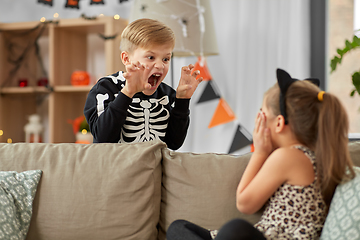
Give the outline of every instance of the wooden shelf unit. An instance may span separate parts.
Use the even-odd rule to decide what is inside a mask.
[[[42,119],[47,121],[43,139],[47,142],[57,143],[66,142],[75,142],[75,136],[68,121],[82,115],[86,97],[92,86],[93,82],[88,86],[71,86],[71,74],[76,70],[86,70],[92,77],[92,70],[88,65],[88,53],[92,51],[92,46],[89,42],[89,36],[100,35],[109,37],[116,36],[115,38],[106,40],[101,38],[100,50],[105,60],[103,72],[107,75],[124,69],[120,59],[120,34],[127,24],[127,20],[104,16],[91,21],[83,18],[73,19],[61,19],[49,22],[0,23],[0,130],[4,131],[0,138],[0,142],[7,142],[9,138],[14,142],[25,142],[24,126],[28,123],[28,116],[40,112]],[[44,75],[34,43],[37,36],[44,67],[47,66],[47,76],[50,87],[37,86],[37,81]],[[17,59],[13,59],[27,48],[29,49],[23,57],[22,63],[16,72],[12,73]],[[28,83],[27,87],[19,87],[19,79],[27,79]],[[95,80],[99,76],[93,76]]]

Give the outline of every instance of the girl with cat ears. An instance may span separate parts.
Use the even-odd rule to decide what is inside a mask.
[[[236,192],[236,205],[239,211],[246,214],[253,214],[265,206],[261,219],[254,225],[242,219],[234,219],[226,223],[219,231],[215,230],[210,231],[186,220],[176,220],[167,229],[167,240],[203,240],[280,239],[319,239],[336,186],[344,180],[351,179],[355,176],[352,163],[348,149],[348,119],[345,110],[337,98],[333,95],[320,90],[319,85],[319,80],[315,79],[298,80],[293,78],[285,71],[277,68],[277,78],[278,82],[265,93],[261,110],[256,117],[253,135],[254,151],[242,176]]]
[[[254,213],[266,205],[261,220],[254,225],[254,229],[238,220],[229,223],[227,232],[229,233],[235,224],[237,229],[247,229],[247,233],[258,229],[267,239],[319,239],[336,186],[344,180],[351,179],[355,176],[352,163],[348,149],[348,118],[346,112],[337,97],[320,89],[318,79],[306,79],[301,81],[293,78],[285,71],[281,69],[276,69],[277,83],[265,93],[262,108],[255,121],[255,126],[253,134],[254,151],[238,185],[236,196],[237,207],[239,211],[248,214]],[[224,229],[219,231],[219,237],[223,234]],[[233,239],[244,239],[238,236]]]
[[[329,206],[336,187],[346,175],[346,170],[350,170],[350,179],[355,175],[352,166],[353,166],[348,149],[348,135],[349,123],[347,113],[337,97],[330,93],[326,93],[319,88],[320,82],[318,79],[309,78],[302,81],[293,78],[285,71],[281,69],[277,69],[277,74],[278,84],[267,92],[280,90],[279,95],[279,108],[276,107],[276,98],[268,98],[268,102],[275,114],[281,114],[284,118],[286,124],[290,124],[291,129],[300,143],[308,147],[315,152],[318,175],[318,182],[325,202]]]

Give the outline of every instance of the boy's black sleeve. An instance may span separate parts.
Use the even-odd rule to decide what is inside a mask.
[[[181,147],[185,140],[190,121],[189,115],[190,113],[189,107],[190,99],[177,99],[176,97],[174,107],[171,111],[166,134],[165,138],[165,142],[170,149],[175,150],[179,149]]]
[[[90,91],[87,98],[84,109],[84,114],[88,123],[95,142],[99,143],[106,142],[117,143],[120,139],[121,129],[125,121],[127,114],[127,110],[132,99],[128,97],[119,91],[120,89],[108,79],[101,79]]]

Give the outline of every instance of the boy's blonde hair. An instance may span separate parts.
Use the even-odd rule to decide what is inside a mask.
[[[175,45],[175,35],[171,28],[170,28],[158,20],[143,18],[134,21],[129,24],[123,31],[121,37],[120,50],[125,52],[131,53],[139,47],[146,48],[156,45],[162,45],[169,44],[173,49]]]

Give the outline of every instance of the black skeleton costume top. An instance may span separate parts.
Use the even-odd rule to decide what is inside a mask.
[[[109,76],[101,78],[90,91],[85,104],[84,113],[92,134],[96,143],[105,142],[119,143],[126,142],[141,142],[159,139],[165,142],[169,148],[175,150],[181,147],[185,139],[189,123],[189,105],[190,99],[176,99],[176,91],[165,83],[161,83],[153,95],[147,96],[141,92],[137,93],[131,99],[120,91],[125,85],[125,80],[121,71]]]

